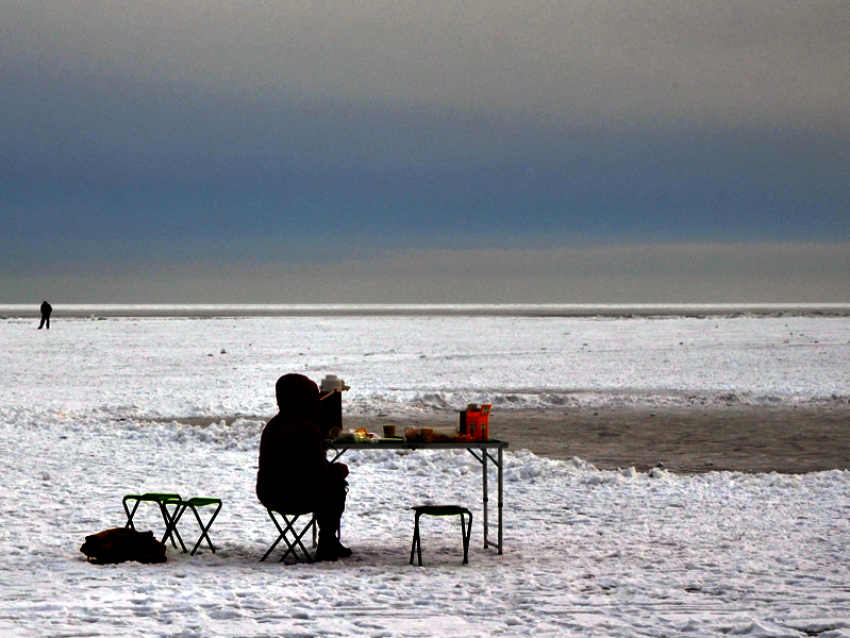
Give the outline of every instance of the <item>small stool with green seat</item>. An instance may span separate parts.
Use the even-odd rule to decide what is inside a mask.
[[[464,553],[463,564],[468,564],[468,551],[472,525],[472,515],[471,511],[464,507],[457,505],[421,505],[410,508],[416,512],[413,540],[410,557],[410,564],[414,565],[414,555],[418,555],[418,565],[422,567],[421,544],[419,525],[419,520],[422,515],[435,516],[460,516]],[[465,521],[468,515],[468,523]]]
[[[182,539],[173,523],[174,517],[180,509],[181,497],[176,493],[158,493],[150,492],[142,494],[130,494],[123,497],[122,503],[128,518],[125,527],[135,530],[133,519],[141,502],[147,502],[156,503],[159,507],[165,526],[165,532],[160,542],[166,543],[166,539],[170,539],[173,547],[177,547],[175,536],[185,554],[186,549]],[[136,501],[131,510],[127,503],[132,501]],[[174,505],[173,511],[169,511],[168,506]]]
[[[193,557],[205,539],[211,551],[215,553],[215,548],[209,536],[209,530],[221,509],[222,505],[221,499],[208,497],[194,497],[187,500],[179,500],[178,508],[172,518],[171,526],[175,534],[180,538],[179,533],[177,533],[177,526],[187,508],[191,509],[200,528],[201,534],[190,553]],[[216,506],[216,508],[206,524],[204,524],[198,512],[198,508],[207,507],[209,506]],[[183,551],[187,552],[184,546]]]

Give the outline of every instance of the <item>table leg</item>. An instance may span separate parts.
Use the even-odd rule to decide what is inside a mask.
[[[497,505],[498,509],[498,554],[503,555],[503,451],[502,447],[498,447],[498,501]]]
[[[483,526],[484,548],[488,548],[488,523],[489,519],[488,514],[488,478],[487,455],[486,449],[482,449],[482,473],[483,495]]]

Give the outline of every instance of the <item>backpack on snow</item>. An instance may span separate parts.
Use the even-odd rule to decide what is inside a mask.
[[[141,532],[128,528],[112,528],[93,535],[86,536],[85,542],[79,550],[86,555],[88,561],[99,564],[119,563],[126,561],[137,561],[141,563],[160,563],[166,561],[166,545],[154,538],[152,531]]]

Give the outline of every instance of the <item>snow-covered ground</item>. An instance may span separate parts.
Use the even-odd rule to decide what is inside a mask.
[[[513,449],[505,460],[505,554],[481,548],[480,466],[468,453],[372,451],[347,455],[353,480],[342,535],[356,555],[340,563],[287,566],[258,560],[276,535],[253,493],[261,416],[274,412],[273,382],[283,372],[300,371],[316,379],[335,372],[353,387],[344,398],[347,411],[370,414],[461,408],[470,400],[491,400],[498,409],[612,403],[847,403],[850,392],[850,318],[807,317],[676,319],[580,319],[513,317],[294,317],[225,319],[56,319],[50,331],[36,331],[32,320],[0,320],[0,636],[308,636],[331,635],[400,636],[580,635],[599,636],[850,636],[850,473],[837,471],[799,476],[712,473],[696,476],[599,471],[579,460],[556,462]],[[190,557],[171,551],[163,565],[89,566],[78,551],[85,535],[125,523],[120,498],[127,492],[165,490],[221,497],[226,503],[211,532],[220,551]],[[476,516],[469,566],[464,565],[457,520],[423,519],[423,569],[407,565],[414,517],[407,507],[428,501],[466,503]],[[162,529],[152,507],[140,513],[141,528]],[[212,425],[192,428],[172,418],[207,417]],[[242,414],[230,427],[218,420]]]

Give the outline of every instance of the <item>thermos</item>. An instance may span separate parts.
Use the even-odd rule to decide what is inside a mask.
[[[345,385],[344,380],[334,375],[329,374],[321,381],[320,388],[319,415],[320,420],[319,427],[324,437],[328,439],[331,428],[339,428],[341,431],[343,427],[342,408],[342,392],[348,390],[349,386]]]

